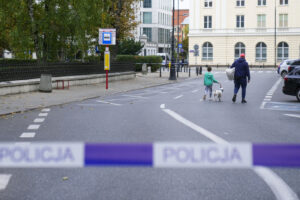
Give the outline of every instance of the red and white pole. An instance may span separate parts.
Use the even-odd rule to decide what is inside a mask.
[[[104,56],[104,68],[106,72],[106,90],[108,90],[108,72],[110,69],[110,54],[108,45],[107,44]]]

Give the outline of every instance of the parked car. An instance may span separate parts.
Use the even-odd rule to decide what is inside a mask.
[[[168,67],[170,59],[170,58],[169,54],[165,53],[157,53],[157,56],[161,56],[162,60],[162,66],[167,67]]]
[[[288,73],[292,72],[295,68],[300,67],[300,59],[298,59],[292,62],[292,63],[288,68]]]
[[[284,77],[284,85],[282,90],[284,94],[289,95],[296,96],[299,102],[300,102],[300,65],[299,67],[295,67],[294,70]]]
[[[293,71],[291,70],[297,66],[300,66],[300,59],[296,59],[298,60],[286,60],[281,63],[278,67],[278,71],[277,69],[278,75],[279,73],[282,77],[283,79],[289,72]]]

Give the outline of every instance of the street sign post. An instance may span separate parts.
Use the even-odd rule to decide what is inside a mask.
[[[109,45],[116,45],[116,29],[99,29],[99,45],[105,45],[106,47],[104,55],[104,69],[106,72],[106,89],[108,89],[108,72],[110,69],[110,56]]]

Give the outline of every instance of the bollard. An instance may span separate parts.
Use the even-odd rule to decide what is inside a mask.
[[[196,73],[197,77],[199,73],[199,70],[197,66],[196,68]]]
[[[160,77],[162,77],[162,68],[161,70],[162,66],[160,66]]]
[[[145,74],[143,75],[147,74],[147,65],[144,63],[142,66],[142,74]]]
[[[39,89],[39,91],[44,92],[52,92],[52,75],[50,74],[41,74]]]
[[[189,66],[189,77],[191,77],[191,68]]]
[[[202,75],[202,66],[200,66],[200,75]]]

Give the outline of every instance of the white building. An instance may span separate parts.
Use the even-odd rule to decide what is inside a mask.
[[[134,33],[136,41],[143,41],[145,36],[147,37],[147,41],[141,54],[145,56],[148,55],[155,55],[158,53],[170,53],[171,43],[172,19],[172,0],[143,0],[138,4],[136,11],[137,13],[136,20],[140,23]]]
[[[231,65],[234,60],[242,53],[246,53],[246,58],[249,64],[260,66],[277,64],[283,60],[299,58],[300,54],[300,1],[298,0],[190,0],[190,21],[189,44],[190,53],[189,56],[191,65],[199,64],[210,65]],[[195,57],[192,51],[197,44],[199,47],[199,57]],[[277,27],[275,30],[275,22]],[[276,17],[275,14],[275,7],[276,9]]]

